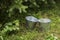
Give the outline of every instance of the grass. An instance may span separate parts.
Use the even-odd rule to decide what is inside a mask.
[[[21,28],[20,31],[17,32],[16,34],[12,34],[12,35],[5,35],[5,36],[3,36],[4,40],[46,40],[46,37],[47,37],[52,34],[58,38],[58,40],[60,40],[60,16],[56,15],[56,14],[53,14],[53,12],[50,12],[50,15],[48,16],[52,20],[50,24],[50,30],[49,31],[43,32],[39,30],[38,28],[34,30],[27,30],[27,29],[26,30],[24,26],[23,27],[22,26],[20,27]],[[60,13],[60,12],[59,12]],[[37,16],[38,16],[38,15]],[[39,18],[39,17],[38,17]],[[40,27],[40,26],[39,27]]]

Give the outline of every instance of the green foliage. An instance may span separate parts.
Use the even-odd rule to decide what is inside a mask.
[[[49,36],[44,40],[58,40],[58,38],[52,34],[51,35],[47,35]]]
[[[22,35],[21,38],[23,40],[33,40],[34,37],[37,36],[38,33],[36,32],[27,32],[27,34],[26,35]]]
[[[24,1],[20,0],[15,0],[13,5],[10,7],[9,12],[10,12],[14,11],[12,10],[16,8],[19,9],[20,14],[22,11],[25,12],[27,12],[24,10],[28,7],[26,6],[25,6],[21,3]]]
[[[10,32],[11,35],[11,31],[13,33],[20,30],[20,28],[22,28],[23,25],[25,27],[26,25],[25,25],[25,18],[27,15],[31,15],[34,16],[39,19],[42,18],[43,16],[45,17],[46,16],[52,20],[50,27],[51,26],[51,30],[58,30],[58,32],[60,32],[60,27],[59,26],[60,26],[60,1],[59,0],[3,0],[4,1],[0,0],[0,23],[1,25],[0,25],[1,27],[0,28],[1,30],[0,30],[0,39],[2,39],[3,40],[4,39],[4,36],[6,39],[9,40],[8,38],[6,38],[7,37],[6,34],[7,34],[7,32]],[[15,36],[11,38],[14,38],[13,40],[33,40],[33,38],[39,33],[36,33],[35,31],[34,32],[27,32],[27,34],[26,35],[22,35],[22,36]],[[52,38],[52,40],[53,40],[54,37],[51,36],[49,36],[49,38],[47,37],[48,39],[51,39]],[[16,37],[15,39],[14,37]],[[47,14],[47,15],[44,15]],[[21,27],[20,26],[21,26]],[[1,28],[2,28],[2,29]],[[6,36],[6,37],[5,37]],[[12,40],[12,39],[11,40]]]
[[[4,40],[2,36],[0,36],[0,40]]]
[[[1,32],[2,35],[6,35],[7,32],[12,32],[12,34],[14,30],[15,32],[20,30],[19,27],[19,20],[14,20],[16,21],[10,22],[5,24],[5,27]]]
[[[25,17],[25,15],[24,14],[26,14],[26,15],[32,15],[33,13],[36,13],[42,10],[43,11],[43,10],[49,10],[54,8],[57,7],[56,3],[57,4],[57,2],[58,0],[7,0],[6,1],[4,0],[3,1],[1,0],[0,4],[1,6],[0,6],[1,7],[0,10],[1,10],[1,15],[0,16],[1,20],[0,20],[2,24],[2,22],[5,23],[10,21],[14,19],[11,19],[12,18],[16,19],[16,17],[14,18],[13,14],[18,14],[19,17],[18,18],[20,18],[21,17],[22,18],[22,17]],[[18,9],[19,11],[12,11]],[[20,12],[21,14],[19,14]],[[10,20],[8,20],[10,18]],[[6,21],[7,19],[8,21]],[[17,12],[17,13],[14,13]],[[22,14],[22,17],[21,17]],[[17,8],[15,9],[15,8]],[[12,17],[13,16],[13,17]],[[1,18],[2,17],[2,18]],[[24,19],[24,18],[23,18]],[[21,20],[21,19],[20,19]]]
[[[24,35],[19,35],[21,34],[17,35],[13,35],[10,37],[8,38],[10,39],[7,38],[6,40],[7,40],[7,39],[10,40],[33,40],[34,37],[38,35],[38,32],[34,31],[35,32],[26,32],[26,34]]]

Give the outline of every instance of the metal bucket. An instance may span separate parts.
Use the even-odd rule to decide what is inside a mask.
[[[47,18],[41,18],[40,20],[39,18],[40,26],[41,30],[44,31],[48,31],[50,28],[50,24],[51,20]]]
[[[34,28],[36,24],[37,21],[38,23],[38,19],[32,16],[27,16],[26,19],[27,24],[26,22],[27,26],[27,28],[30,29],[34,29]]]

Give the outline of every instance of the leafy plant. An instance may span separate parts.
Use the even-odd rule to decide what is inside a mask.
[[[4,40],[2,35],[1,37],[0,35],[0,40]]]
[[[45,40],[58,40],[58,38],[52,34],[50,36],[49,34]]]
[[[5,28],[0,32],[3,34],[4,34],[9,31],[9,32],[15,30],[13,31],[18,31],[19,29],[19,20],[15,20],[15,21],[8,23],[5,24]]]

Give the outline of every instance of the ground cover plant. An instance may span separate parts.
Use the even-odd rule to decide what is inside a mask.
[[[60,40],[60,0],[0,0],[0,40]],[[46,32],[41,32],[39,28],[41,26],[37,25],[36,26],[34,29],[35,30],[30,30],[26,28],[26,21],[25,17],[28,16],[33,16],[37,18],[38,19],[43,18],[43,17],[51,19],[50,28],[51,29]]]

